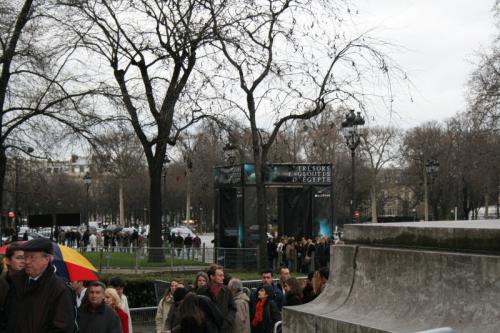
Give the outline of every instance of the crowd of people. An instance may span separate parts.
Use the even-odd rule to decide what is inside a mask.
[[[225,274],[222,266],[213,264],[207,272],[199,272],[191,284],[178,280],[173,280],[159,303],[156,318],[156,333],[218,332],[225,333],[269,333],[273,332],[275,324],[281,320],[281,311],[284,306],[300,305],[312,301],[323,291],[329,276],[329,270],[323,267],[309,274],[307,279],[298,279],[292,276],[288,267],[284,266],[280,267],[278,283],[273,282],[273,270],[266,270],[261,273],[261,282],[257,288],[251,289],[244,287],[242,281]]]
[[[309,273],[314,271],[321,267],[328,267],[330,258],[330,246],[336,242],[333,238],[323,237],[318,237],[314,239],[303,237],[297,238],[284,236],[279,238],[269,238],[267,244],[268,264],[268,268],[275,270],[281,266],[286,265],[292,271],[304,273]]]
[[[100,281],[73,281],[68,284],[57,275],[53,264],[53,246],[49,239],[39,238],[23,243],[14,242],[7,248],[5,258],[7,268],[0,277],[0,333],[7,332],[43,333],[47,332],[114,333],[132,333],[132,323],[127,298],[123,293],[125,285],[124,281],[117,277],[110,279],[107,285]],[[210,266],[207,272],[199,272],[191,284],[177,280],[171,281],[170,285],[158,304],[156,319],[156,333],[194,333],[198,332],[223,333],[272,333],[274,326],[280,319],[283,306],[299,305],[311,301],[321,293],[328,279],[328,269],[322,268],[310,273],[307,279],[297,279],[291,276],[290,270],[285,264],[279,268],[279,278],[276,284],[273,279],[273,270],[266,270],[261,273],[261,283],[257,288],[251,289],[244,287],[241,279],[229,277],[222,266],[214,264]]]

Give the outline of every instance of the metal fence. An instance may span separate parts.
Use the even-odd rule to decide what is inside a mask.
[[[160,248],[142,247],[102,247],[93,249],[87,248],[79,248],[78,251],[85,254],[90,260],[99,270],[115,268],[132,269],[143,269],[155,267],[169,267],[173,270],[188,270],[190,266],[204,266],[209,264],[216,263],[228,268],[246,270],[251,270],[257,268],[257,262],[258,252],[256,248],[225,248],[207,247],[204,245],[198,248],[190,247],[164,247]],[[148,257],[154,251],[164,259],[159,263],[152,263],[148,261]]]

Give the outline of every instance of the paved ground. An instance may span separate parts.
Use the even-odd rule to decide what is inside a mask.
[[[143,324],[139,325],[133,324],[133,333],[150,333],[155,331],[155,328],[154,323],[150,323],[152,324]]]

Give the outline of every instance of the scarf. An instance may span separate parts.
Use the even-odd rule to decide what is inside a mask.
[[[252,325],[253,327],[257,327],[263,320],[263,314],[264,306],[266,303],[266,299],[262,299],[258,301],[256,305],[256,310],[255,315],[252,321]]]
[[[222,285],[212,284],[208,287],[210,287],[210,290],[214,296],[215,297],[217,297],[222,288]]]

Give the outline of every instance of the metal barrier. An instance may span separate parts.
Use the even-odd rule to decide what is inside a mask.
[[[148,261],[148,256],[151,251],[161,251],[165,259],[163,267],[171,267],[172,270],[178,270],[180,266],[184,271],[191,266],[203,266],[215,263],[219,264],[227,268],[234,269],[252,270],[257,267],[257,248],[224,248],[206,247],[204,243],[201,248],[183,247],[164,247],[160,248],[142,247],[99,247],[92,252],[90,248],[78,248],[79,252],[85,255],[99,270],[112,268],[141,269],[151,267],[160,267],[157,265],[151,265]]]
[[[130,310],[130,314],[132,322],[136,324],[139,323],[147,323],[154,322],[156,314],[157,308],[156,306],[152,307],[132,308]]]
[[[282,322],[283,321],[279,321],[275,323],[273,332],[276,333],[281,332]]]

